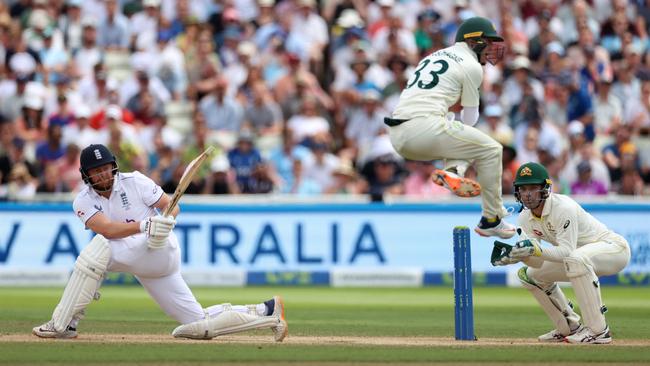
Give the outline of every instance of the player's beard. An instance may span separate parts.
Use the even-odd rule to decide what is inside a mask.
[[[91,183],[92,188],[99,193],[102,193],[111,191],[114,182],[115,176],[116,175],[112,174],[111,175],[110,179],[102,180],[101,177],[93,177],[91,178],[91,182],[92,182],[92,178],[99,178],[99,181],[95,182]]]

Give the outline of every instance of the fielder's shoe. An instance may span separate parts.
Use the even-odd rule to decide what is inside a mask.
[[[475,229],[474,229],[476,233],[484,237],[496,236],[504,239],[508,239],[514,236],[516,232],[516,227],[513,225],[499,218],[491,219],[485,218],[487,217],[482,217],[479,223]]]
[[[66,330],[62,332],[58,332],[54,329],[54,325],[52,319],[42,325],[33,328],[32,333],[37,336],[43,338],[56,338],[67,339],[76,338],[78,334],[75,328],[68,326]]]
[[[557,329],[553,329],[553,330],[549,332],[539,336],[538,339],[540,342],[553,343],[565,342],[565,338],[566,336],[560,333]],[[582,331],[584,327],[583,327],[582,323],[581,325],[569,334],[568,336],[575,334]]]
[[[271,316],[276,317],[278,321],[277,325],[271,328],[276,342],[282,342],[288,333],[288,325],[285,318],[284,304],[281,296],[276,295],[270,300],[265,302],[265,303],[269,309],[273,309]]]
[[[578,332],[572,335],[566,337],[566,342],[576,344],[607,344],[612,342],[612,339],[609,328],[607,325],[603,331],[599,333],[595,333],[591,331],[588,327],[584,327]]]
[[[479,184],[473,180],[462,177],[449,171],[437,169],[432,173],[432,179],[435,184],[445,187],[456,195],[462,197],[474,197],[480,195],[481,191],[481,188]]]

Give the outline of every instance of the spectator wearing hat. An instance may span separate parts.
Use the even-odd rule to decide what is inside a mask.
[[[250,131],[244,130],[239,134],[236,146],[228,152],[228,158],[230,165],[236,174],[236,181],[241,193],[255,193],[257,189],[254,175],[253,174],[258,164],[263,161],[259,152],[255,147],[254,142],[254,136]]]
[[[73,56],[82,46],[82,34],[83,30],[82,19],[82,12],[81,8],[82,2],[81,0],[66,0],[66,12],[59,19],[59,29],[62,30],[65,47]]]
[[[338,167],[332,172],[333,183],[327,187],[323,193],[330,194],[357,194],[362,193],[359,184],[359,176],[350,159],[339,159]],[[428,181],[431,181],[429,176]]]
[[[292,16],[291,33],[299,33],[305,40],[308,47],[307,52],[308,58],[316,70],[322,71],[322,64],[323,52],[329,41],[329,33],[327,24],[318,12],[316,0],[296,0],[297,8]]]
[[[494,139],[496,141],[504,145],[511,145],[513,142],[513,135],[514,133],[512,129],[503,118],[503,108],[498,104],[491,104],[486,106],[483,112],[484,119],[476,127],[483,132]]]
[[[534,157],[537,153],[533,150],[542,150],[546,151],[556,158],[559,158],[563,152],[565,140],[557,127],[546,119],[543,114],[539,103],[533,96],[525,96],[518,108],[517,118],[520,121],[514,131],[514,144],[520,157],[520,161],[528,161],[539,162]],[[529,130],[535,130],[536,132],[529,132]],[[535,145],[532,141],[536,141]],[[531,154],[531,156],[526,155]]]
[[[118,0],[104,0],[106,16],[102,22],[100,22],[98,29],[98,45],[108,51],[124,51],[128,50],[129,42],[129,21],[127,17],[118,10]]]
[[[577,165],[578,176],[578,180],[571,184],[571,194],[578,195],[607,195],[607,190],[604,183],[600,181],[593,179],[592,175],[591,166],[588,161],[583,161]]]
[[[76,106],[74,113],[74,121],[62,127],[62,142],[65,147],[75,143],[78,146],[88,146],[91,144],[96,143],[107,144],[107,135],[98,131],[90,126],[91,109],[85,104],[81,104]]]
[[[239,194],[239,188],[236,181],[236,177],[225,154],[220,154],[213,158],[210,164],[210,173],[208,176],[206,183],[206,193],[220,195],[235,194]]]
[[[436,35],[442,35],[442,34],[439,22],[441,17],[439,13],[432,9],[427,9],[417,15],[417,25],[414,33],[416,45],[418,49],[418,53],[421,57],[437,49],[444,48],[444,39],[441,37],[436,37]]]
[[[44,104],[43,95],[36,89],[26,92],[23,102],[22,115],[16,122],[16,134],[27,143],[29,147],[33,148],[35,143],[44,139],[46,135],[47,123],[43,114]]]
[[[531,95],[539,101],[544,100],[544,86],[535,76],[532,71],[530,60],[525,56],[517,56],[510,65],[510,69],[512,70],[512,74],[505,79],[503,85],[503,92],[501,98],[500,103],[507,111],[521,103],[521,101],[524,95]]]
[[[623,113],[621,100],[612,93],[612,75],[604,76],[596,81],[596,92],[592,98],[592,103],[594,111],[594,124],[596,135],[605,136],[610,135],[622,122],[622,117]]]
[[[360,161],[366,161],[373,139],[385,129],[383,119],[388,113],[383,107],[381,101],[381,94],[377,91],[373,89],[369,89],[362,94],[362,98],[358,105],[354,106],[348,110],[349,116],[345,125],[345,147],[350,150],[350,154]]]
[[[404,193],[403,179],[404,173],[403,169],[396,158],[393,154],[385,154],[376,157],[365,165],[361,172],[366,181],[362,185],[362,193],[366,193],[370,195],[371,201],[376,202],[380,202],[384,200],[386,194],[399,195]]]
[[[155,46],[156,36],[158,33],[158,22],[160,15],[160,10],[161,0],[143,0],[142,2],[143,10],[131,15],[129,27],[130,35],[129,49],[136,49],[145,50]]]
[[[594,148],[592,143],[585,140],[584,133],[584,125],[579,121],[572,121],[567,128],[567,133],[569,140],[569,150],[567,156],[566,162],[559,175],[563,182],[573,183],[578,180],[577,167],[581,162],[586,161],[590,163],[592,177],[597,180],[603,183],[608,191],[611,185],[611,181],[607,167]]]
[[[367,29],[369,37],[371,38],[375,37],[378,31],[386,27],[388,27],[390,19],[390,14],[393,9],[396,5],[395,0],[377,0],[377,1],[370,3],[368,11],[369,13],[369,23]]]
[[[31,175],[26,165],[22,163],[18,163],[13,166],[9,175],[7,190],[7,199],[14,201],[21,201],[33,199],[36,193],[37,183],[36,179]]]

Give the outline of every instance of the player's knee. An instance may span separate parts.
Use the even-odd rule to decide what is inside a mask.
[[[572,253],[572,254],[566,257],[563,261],[566,275],[570,278],[582,276],[593,272],[593,266],[591,262],[590,258],[576,253]]]
[[[85,248],[81,252],[75,263],[75,269],[76,269],[97,280],[100,280],[104,273],[106,272],[111,255],[111,250],[107,239],[101,235],[97,234]]]

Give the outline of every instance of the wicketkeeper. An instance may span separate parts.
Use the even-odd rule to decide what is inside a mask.
[[[555,329],[538,337],[543,342],[593,343],[598,344],[609,343],[613,340],[604,315],[607,309],[601,299],[599,276],[616,274],[625,268],[630,259],[630,249],[626,240],[620,235],[610,230],[586,211],[570,197],[551,192],[551,182],[547,171],[541,164],[527,163],[519,167],[514,183],[516,200],[524,207],[518,219],[520,238],[514,246],[496,241],[492,259],[493,265],[507,265],[522,261],[527,264],[518,270],[518,276],[524,287],[530,291],[554,324]],[[582,313],[582,320],[556,283],[570,281]],[[542,239],[554,246],[541,246]]]
[[[98,234],[84,248],[76,260],[71,276],[50,321],[32,329],[34,335],[44,338],[76,338],[78,324],[92,299],[98,299],[98,290],[106,272],[123,272],[133,274],[165,313],[181,324],[171,333],[175,337],[202,339],[210,339],[217,336],[254,329],[270,329],[276,341],[281,341],[286,337],[288,330],[282,299],[278,296],[262,303],[245,305],[218,304],[203,308],[182,278],[180,268],[180,247],[173,230],[179,210],[177,205],[167,217],[157,213],[165,209],[172,199],[153,181],[139,172],[119,173],[115,157],[106,146],[98,144],[86,147],[80,154],[80,172],[86,187],[80,191],[73,203],[74,211],[85,227]]]
[[[515,227],[502,219],[509,214],[503,205],[501,194],[502,156],[502,145],[474,127],[479,118],[480,89],[483,77],[483,66],[488,62],[495,64],[501,60],[504,52],[503,39],[489,20],[481,17],[473,17],[464,21],[457,31],[454,45],[432,53],[421,60],[407,84],[391,117],[384,120],[388,127],[391,141],[396,151],[407,159],[425,161],[448,158],[445,170],[436,170],[432,177],[434,182],[449,189],[458,196],[465,197],[482,196],[482,216],[475,230],[479,235],[509,238],[515,235]],[[478,176],[478,183],[463,176],[470,163],[474,163]],[[462,106],[461,121],[456,121],[452,112],[448,117],[449,108],[458,103]]]

